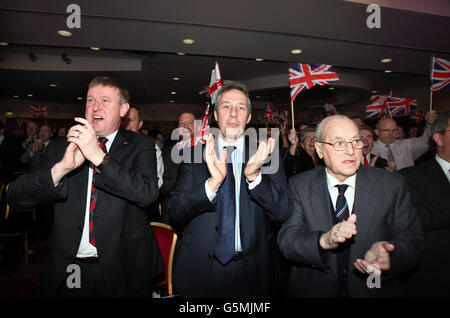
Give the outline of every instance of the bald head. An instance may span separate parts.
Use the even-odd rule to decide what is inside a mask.
[[[388,118],[384,118],[384,119],[379,120],[376,126],[375,133],[377,134],[378,138],[382,143],[387,144],[391,144],[396,140],[396,136],[397,124],[393,119]]]

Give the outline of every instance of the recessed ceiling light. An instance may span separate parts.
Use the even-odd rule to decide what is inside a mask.
[[[260,98],[262,97],[258,95],[257,97],[256,95],[256,98]]]
[[[391,70],[385,70],[385,73],[391,73],[393,71]]]
[[[176,54],[182,56],[186,54],[186,53],[183,52],[179,52]]]
[[[187,39],[183,39],[182,41],[184,44],[191,45],[195,43],[196,42],[192,39],[186,38]]]
[[[260,58],[255,58],[255,60],[259,62],[264,61],[264,59]]]
[[[33,94],[27,94],[28,97],[33,97]]]
[[[98,47],[90,47],[91,50],[95,51],[99,51],[101,49]]]
[[[77,97],[77,100],[82,100],[84,98],[80,97]]]
[[[171,94],[174,95],[176,94],[176,91],[172,91]]]
[[[301,54],[302,52],[302,50],[300,49],[295,49],[291,50],[291,53],[294,54]]]
[[[13,95],[13,98],[19,98],[19,96],[17,95]]]
[[[11,117],[15,114],[13,112],[9,111],[7,111],[6,114],[7,117]]]
[[[392,61],[392,59],[388,58],[383,58],[385,59],[381,59],[380,62],[383,63],[388,63]]]
[[[179,79],[181,78],[175,77],[172,79],[176,81],[181,80]]]
[[[171,100],[168,102],[173,103],[174,103],[174,100]]]
[[[65,37],[69,37],[73,34],[69,31],[65,30],[61,30],[57,31],[58,34]]]
[[[0,42],[0,46],[6,46],[9,44],[6,42]]]
[[[336,88],[332,87],[327,88],[330,90],[334,90]]]
[[[48,85],[51,87],[56,87],[56,84],[52,83]]]
[[[373,92],[374,94],[378,92],[377,90],[372,90],[372,94]]]

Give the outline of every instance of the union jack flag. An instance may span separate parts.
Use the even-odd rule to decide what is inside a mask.
[[[420,122],[424,119],[424,115],[425,116],[423,111],[413,111],[410,113],[410,117],[418,124],[420,124]]]
[[[386,96],[387,100],[387,102],[391,116],[399,115],[403,114],[407,114],[411,112],[411,110],[416,109],[418,105],[417,99],[403,98],[388,96]]]
[[[32,115],[36,117],[47,117],[47,107],[42,105],[33,106],[35,105],[31,106],[30,105],[30,110]]]
[[[434,91],[443,90],[447,91],[450,90],[450,62],[444,59],[435,57],[433,62],[433,66],[431,78],[432,82],[431,90]]]
[[[370,104],[366,106],[366,118],[381,118],[385,113],[388,105],[387,104],[386,96],[382,95],[373,95],[370,100]]]
[[[209,94],[209,86],[205,86],[197,93],[200,95],[206,95],[206,97],[210,97]]]
[[[316,85],[328,85],[330,81],[335,81],[339,80],[337,73],[331,71],[331,65],[314,65],[295,63],[289,63],[289,74],[290,78],[289,80],[291,91],[291,101],[293,101],[297,95],[299,93],[303,90],[309,89]]]
[[[211,78],[210,82],[209,89],[208,97],[211,97],[211,103],[214,105],[216,101],[219,90],[219,88],[223,86],[223,83],[218,63],[216,61],[214,70],[212,70],[211,74]]]
[[[266,111],[264,115],[264,119],[268,122],[272,122],[273,120],[273,111],[271,107],[269,106],[271,105],[267,105]]]

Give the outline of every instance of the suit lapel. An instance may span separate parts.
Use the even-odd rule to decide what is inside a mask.
[[[240,186],[239,219],[239,223],[241,242],[242,247],[245,252],[246,248],[250,243],[250,238],[247,237],[248,234],[255,234],[253,233],[249,233],[249,230],[245,230],[252,221],[253,220],[249,214],[250,209],[248,205],[249,203],[249,195],[247,189],[247,184],[244,173],[245,168],[247,163],[250,156],[249,151],[248,141],[249,140],[245,139],[244,147],[244,151],[242,160],[241,175]]]
[[[76,191],[78,192],[78,196],[76,196],[80,199],[75,202],[80,206],[75,210],[80,211],[79,216],[79,220],[78,220],[80,225],[84,224],[84,221],[86,209],[87,191],[88,183],[89,163],[85,162],[79,169],[81,170],[72,177],[75,178],[76,185]]]
[[[374,185],[377,180],[371,180],[367,173],[367,169],[372,169],[374,168],[362,166],[357,173],[356,178],[354,204],[352,213],[357,214],[356,228],[357,226],[357,234],[354,238],[354,243],[351,248],[349,266],[353,266],[352,260],[358,257],[364,257],[364,255],[356,255],[361,251],[359,246],[363,246],[369,232],[369,228],[375,207]]]

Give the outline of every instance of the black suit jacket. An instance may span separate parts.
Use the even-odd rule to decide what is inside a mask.
[[[448,268],[450,268],[450,235],[450,184],[441,167],[434,157],[430,160],[418,165],[400,170],[398,173],[404,176],[410,189],[412,201],[416,208],[421,222],[424,233],[424,257],[418,265],[407,277],[406,282],[406,290],[408,296],[432,297],[450,297],[450,277],[448,274]]]
[[[114,140],[109,152],[111,157],[101,173],[96,175],[95,186],[99,191],[94,219],[94,225],[96,236],[96,243],[101,271],[111,296],[151,296],[152,278],[163,270],[163,264],[157,243],[143,208],[152,203],[157,197],[158,193],[154,139],[120,129]],[[56,188],[52,181],[50,168],[63,157],[67,144],[64,137],[53,140],[42,154],[39,168],[30,174],[22,176],[12,184],[8,193],[8,202],[13,207],[29,207],[44,203],[54,202],[54,224],[49,240],[49,250],[45,266],[42,287],[44,296],[56,296],[61,285],[65,283],[67,266],[72,263],[80,244],[85,217],[89,166],[87,162],[64,177]]]
[[[411,203],[408,189],[402,177],[377,168],[361,166],[356,176],[355,197],[352,213],[357,214],[357,233],[354,237],[350,249],[348,267],[348,292],[350,297],[377,297],[400,294],[399,274],[411,268],[419,260],[423,247],[422,236],[419,220]],[[287,296],[292,297],[337,297],[337,254],[333,252],[325,252],[325,263],[320,253],[318,243],[319,235],[330,230],[333,226],[332,213],[332,205],[327,185],[325,167],[319,167],[293,177],[289,181],[290,195],[294,203],[293,213],[287,222],[282,225],[278,237],[281,253],[293,263],[289,274]],[[390,254],[391,269],[381,275],[381,288],[369,289],[366,284],[367,275],[363,275],[355,269],[353,263],[358,258],[364,259],[364,255],[376,241],[390,241],[395,247],[395,251]]]
[[[216,199],[210,202],[205,191],[205,182],[210,176],[206,163],[184,163],[180,164],[177,181],[169,200],[170,219],[179,224],[187,224],[186,232],[179,245],[174,268],[174,285],[176,289],[182,296],[195,297],[205,297],[206,289],[208,284],[220,222],[219,190]],[[269,218],[278,221],[285,221],[291,213],[289,200],[285,192],[287,184],[281,160],[280,165],[275,174],[263,174],[261,183],[250,191],[243,171],[250,155],[246,146],[240,189],[240,231],[244,262],[252,296],[278,296],[282,281],[281,259],[273,230]],[[201,155],[203,147],[196,147],[193,152]]]

